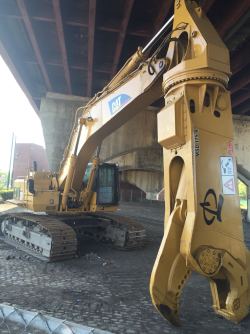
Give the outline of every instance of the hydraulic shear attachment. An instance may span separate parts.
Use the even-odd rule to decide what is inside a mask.
[[[207,277],[210,282],[214,311],[231,321],[238,322],[249,313],[249,274],[250,256],[244,242],[243,229],[237,189],[237,172],[233,146],[233,126],[230,93],[226,90],[230,74],[229,55],[226,47],[200,7],[192,0],[176,0],[172,37],[167,54],[169,66],[163,78],[163,87],[166,106],[158,113],[158,141],[163,146],[165,185],[165,227],[164,236],[151,274],[150,290],[153,303],[159,312],[174,325],[179,325],[179,306],[180,296],[185,283],[192,271]]]

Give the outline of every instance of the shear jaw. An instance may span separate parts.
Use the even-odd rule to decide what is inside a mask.
[[[210,279],[210,284],[213,301],[213,308],[216,313],[222,316],[228,320],[238,323],[249,314],[249,300],[250,302],[249,283],[250,277],[249,273],[250,263],[249,259],[250,255],[249,251],[246,248],[246,260],[247,268],[240,263],[227,252],[225,250],[222,254],[222,264],[219,273]]]
[[[156,306],[161,315],[165,318],[173,325],[177,327],[181,326],[180,325],[179,312],[179,307],[177,308],[170,308],[168,305],[162,304]]]
[[[187,267],[184,259],[180,252],[180,243],[183,226],[183,216],[182,212],[185,207],[180,200],[180,204],[176,206],[169,218],[164,235],[153,269],[150,282],[150,291],[153,304],[162,316],[175,326],[180,326],[179,312],[180,298],[184,285],[188,278],[191,272]]]

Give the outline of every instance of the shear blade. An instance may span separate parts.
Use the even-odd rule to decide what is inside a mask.
[[[157,308],[163,317],[167,319],[172,325],[179,327],[181,325],[177,310],[176,309],[172,309],[168,306],[163,304],[161,304],[157,306]]]

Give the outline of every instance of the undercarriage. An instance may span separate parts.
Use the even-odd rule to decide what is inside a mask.
[[[1,227],[2,237],[5,242],[14,246],[26,252],[31,255],[48,262],[63,260],[75,257],[77,256],[80,244],[89,239],[108,243],[117,248],[124,250],[128,250],[143,246],[146,234],[143,226],[124,217],[113,216],[109,214],[104,216],[97,214],[60,214],[52,215],[28,213],[17,213],[2,215],[0,219],[2,223]]]

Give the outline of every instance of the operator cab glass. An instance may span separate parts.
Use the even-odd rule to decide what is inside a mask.
[[[93,164],[92,163],[88,163],[83,179],[83,182],[84,186],[87,186],[88,181],[90,176],[91,170]]]
[[[118,165],[114,164],[103,163],[98,166],[95,178],[94,186],[93,187],[93,191],[97,193],[97,205],[117,205],[119,201],[119,186]],[[93,163],[88,163],[83,180],[84,187],[86,187],[90,176]]]
[[[118,167],[114,164],[103,164],[99,166],[97,174],[96,182],[97,200],[97,204],[102,205],[114,205],[118,204]]]

